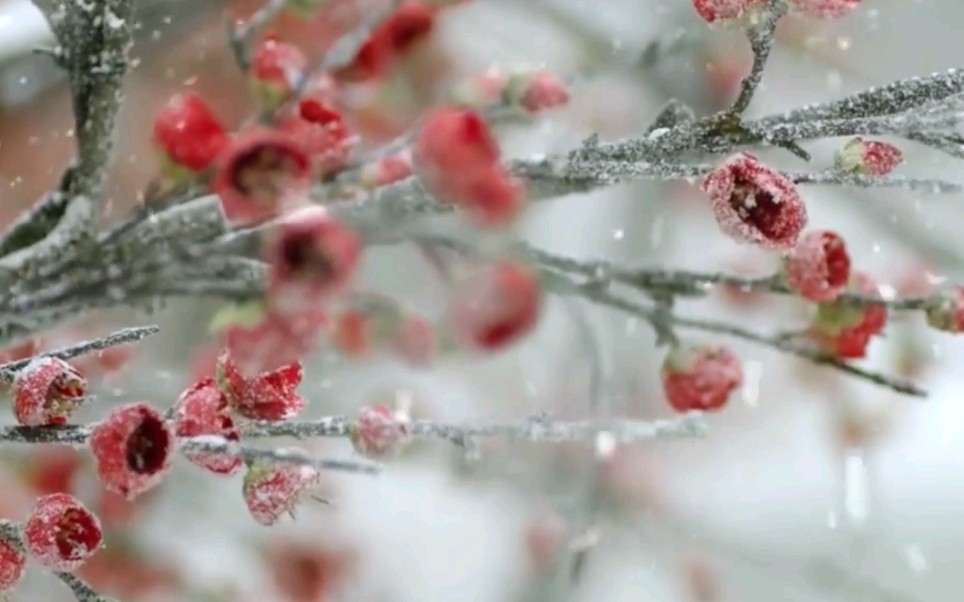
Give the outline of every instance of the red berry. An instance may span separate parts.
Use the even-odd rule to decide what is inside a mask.
[[[270,267],[268,278],[268,290],[272,307],[284,313],[303,311],[318,303],[321,298],[342,289],[353,275],[359,260],[361,245],[358,235],[351,229],[332,218],[323,207],[309,207],[285,217],[267,244],[265,255]]]
[[[216,376],[219,388],[224,392],[231,408],[246,418],[254,420],[281,421],[295,416],[305,408],[306,400],[295,392],[302,379],[302,367],[300,362],[295,362],[271,371],[262,373],[252,378],[246,378],[239,370],[226,350],[219,358]]]
[[[815,338],[830,353],[842,358],[863,358],[870,340],[884,329],[887,317],[887,310],[885,306],[876,304],[854,305],[838,301],[820,303],[812,332]],[[880,297],[879,287],[871,277],[861,272],[852,272],[847,291],[870,297]]]
[[[305,494],[320,481],[320,477],[317,471],[309,466],[293,465],[274,465],[264,462],[257,462],[249,467],[243,482],[243,497],[253,518],[262,525],[270,526],[276,523],[284,513],[293,514],[294,509]]]
[[[158,484],[171,464],[176,445],[175,433],[159,411],[145,403],[133,403],[115,409],[92,430],[90,444],[97,463],[98,474],[105,487],[126,497],[132,499]]]
[[[187,93],[174,96],[162,107],[155,117],[153,131],[154,143],[164,154],[166,159],[179,166],[195,172],[207,169],[229,142],[229,138],[223,126],[205,102],[197,94]]]
[[[292,204],[300,201],[307,192],[311,181],[311,169],[310,158],[301,144],[284,132],[260,127],[255,127],[243,133],[229,145],[218,161],[218,172],[212,184],[213,190],[219,195],[225,215],[232,221],[249,222],[270,218]]]
[[[850,277],[850,259],[843,239],[836,233],[824,230],[810,231],[799,238],[795,246],[784,259],[784,268],[786,279],[791,288],[807,299],[818,302],[831,301],[837,298],[847,287]]]
[[[938,293],[926,309],[926,316],[928,324],[935,329],[953,333],[964,332],[964,287],[955,286]]]
[[[287,99],[307,68],[307,58],[297,47],[269,36],[260,42],[253,51],[251,67],[252,88],[261,106],[268,110],[276,108]]]
[[[317,175],[323,177],[338,170],[344,166],[357,139],[352,133],[341,114],[330,106],[316,99],[305,99],[299,102],[297,113],[281,120],[279,128],[300,141],[309,155]]]
[[[664,392],[670,405],[678,412],[686,412],[691,410],[712,411],[720,410],[726,403],[732,392],[742,384],[743,375],[740,359],[727,348],[718,346],[678,346],[671,351],[664,360],[662,368],[662,377]]]
[[[836,168],[842,171],[873,176],[881,176],[889,174],[903,161],[903,153],[899,148],[891,144],[879,141],[867,140],[860,138],[852,138],[836,156]]]
[[[839,18],[845,16],[857,8],[862,0],[790,0],[791,8],[796,12],[805,16],[820,19],[830,19]]]
[[[694,7],[699,16],[709,23],[726,22],[740,19],[745,16],[748,12],[765,6],[768,0],[693,0]]]
[[[173,424],[176,435],[182,438],[196,437],[206,435],[217,435],[234,442],[240,441],[240,435],[229,412],[228,400],[212,378],[206,378],[196,383],[182,393],[174,408]],[[188,460],[214,473],[227,475],[236,473],[243,465],[240,457],[223,454],[208,454],[201,452],[188,452],[184,454]]]
[[[27,426],[60,425],[66,424],[71,414],[84,399],[87,389],[87,381],[75,368],[61,359],[45,356],[32,361],[18,373],[14,383],[14,412],[19,423]]]
[[[723,232],[736,240],[774,249],[786,249],[794,245],[807,220],[806,208],[793,182],[775,170],[760,163],[754,156],[747,153],[739,153],[729,158],[706,176],[701,185],[702,190],[709,196],[718,224]]]
[[[481,350],[493,351],[501,349],[515,342],[532,330],[538,322],[541,302],[541,287],[536,275],[528,266],[508,261],[503,261],[492,266],[488,266],[474,274],[452,301],[450,311],[454,329],[464,343]]]
[[[468,209],[481,225],[492,226],[503,225],[516,216],[523,205],[524,197],[521,185],[500,165],[500,150],[481,115],[474,111],[442,107],[431,112],[418,132],[414,145],[413,160],[415,169],[429,190],[443,201],[461,205]]]
[[[102,531],[99,519],[78,500],[69,494],[58,493],[42,497],[38,499],[24,527],[23,536],[24,545],[33,558],[45,569],[62,572],[71,572],[77,569],[91,556],[95,553],[102,543]]]
[[[26,560],[25,555],[17,542],[6,540],[0,536],[0,597],[14,588],[18,583],[22,576]]]
[[[408,430],[407,423],[396,416],[392,409],[385,405],[378,404],[365,407],[360,410],[350,430],[350,437],[355,450],[360,454],[370,458],[384,460],[397,456],[408,440]]]

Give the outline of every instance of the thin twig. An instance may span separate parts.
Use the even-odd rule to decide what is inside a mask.
[[[118,346],[137,342],[160,331],[159,327],[155,325],[132,327],[123,329],[101,338],[83,342],[56,350],[43,353],[42,356],[55,357],[66,360],[82,355]],[[34,358],[19,360],[0,364],[0,381],[11,381],[15,376],[17,372],[29,364]]]

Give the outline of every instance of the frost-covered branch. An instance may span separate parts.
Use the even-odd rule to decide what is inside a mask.
[[[159,327],[155,325],[132,327],[123,329],[101,338],[83,342],[60,349],[44,353],[43,356],[55,357],[66,360],[82,355],[103,350],[122,345],[134,343],[159,332]],[[32,358],[0,364],[0,381],[11,381],[16,374],[33,360]]]
[[[70,572],[57,572],[57,577],[67,585],[73,593],[78,602],[120,602],[115,598],[100,594],[84,581]]]
[[[760,20],[748,29],[747,34],[753,54],[753,62],[750,73],[742,80],[739,95],[731,108],[727,113],[736,116],[742,114],[748,107],[762,79],[763,73],[773,46],[777,22],[788,12],[788,6],[786,0],[770,0]]]

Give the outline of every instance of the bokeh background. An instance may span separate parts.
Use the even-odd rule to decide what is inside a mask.
[[[181,461],[162,486],[132,506],[100,491],[85,453],[68,449],[0,449],[0,517],[18,519],[40,492],[65,487],[92,505],[109,525],[107,546],[81,575],[123,602],[193,600],[212,602],[661,601],[958,601],[964,581],[964,406],[964,341],[929,331],[916,315],[893,320],[864,364],[917,379],[932,392],[926,401],[905,398],[758,347],[730,342],[744,360],[748,382],[701,440],[650,443],[618,449],[601,463],[591,447],[490,443],[475,460],[436,443],[416,445],[378,478],[330,474],[320,492],[331,504],[304,503],[295,521],[264,529],[249,518],[240,494],[240,477],[220,479]],[[490,66],[541,65],[573,79],[571,105],[536,121],[499,128],[504,150],[510,157],[562,152],[596,131],[606,140],[639,135],[667,99],[677,97],[704,114],[726,105],[748,65],[749,49],[736,32],[708,28],[694,16],[689,0],[473,0],[442,13],[432,34],[387,82],[357,89],[354,122],[372,146],[396,134],[455,83]],[[409,406],[416,415],[451,421],[512,421],[543,411],[576,418],[590,417],[589,348],[574,316],[585,315],[599,343],[606,378],[602,414],[638,418],[670,416],[659,386],[660,351],[646,322],[571,300],[552,297],[536,334],[500,356],[447,362],[418,372],[381,359],[346,362],[321,351],[309,360],[301,392],[311,400],[310,415],[349,413],[373,401]],[[958,66],[964,4],[953,0],[865,0],[853,16],[831,23],[788,20],[751,113],[760,116],[898,79]],[[134,208],[158,167],[149,139],[153,112],[172,94],[190,88],[205,96],[232,125],[250,113],[245,84],[226,49],[226,26],[259,7],[256,1],[143,0],[109,189],[109,221]],[[604,257],[630,264],[768,274],[778,257],[736,244],[720,235],[704,199],[689,183],[635,183],[533,206],[518,233],[540,248],[578,257]],[[7,221],[53,185],[72,154],[72,118],[66,91],[56,71],[30,49],[50,42],[43,19],[26,0],[0,0],[0,220]],[[833,228],[845,236],[855,263],[898,292],[926,279],[964,277],[961,198],[903,192],[807,188],[812,227]],[[42,337],[46,346],[104,333],[116,325],[157,321],[164,331],[127,357],[120,352],[89,360],[100,398],[77,419],[94,421],[109,404],[148,399],[165,408],[208,362],[213,348],[205,327],[220,303],[193,299],[163,305],[152,317],[126,310],[98,314]],[[440,311],[443,289],[421,255],[398,245],[366,253],[362,287],[390,293],[430,314]],[[725,317],[764,331],[804,326],[810,309],[794,300],[719,290],[680,307],[686,314]],[[907,155],[904,173],[960,179],[961,163],[903,142]],[[68,600],[59,582],[36,571],[12,600]],[[326,24],[285,21],[279,32],[309,45],[324,44]],[[842,139],[810,144],[816,170],[829,165]],[[570,561],[575,550],[587,551],[578,586],[569,584]],[[307,443],[317,453],[351,454],[345,441]],[[804,169],[793,156],[763,153],[776,165]]]

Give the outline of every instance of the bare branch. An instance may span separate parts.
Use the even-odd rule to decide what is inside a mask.
[[[85,342],[42,354],[42,355],[67,360],[81,355],[122,345],[134,343],[159,332],[159,327],[155,325],[126,328],[101,338]],[[11,381],[18,371],[22,369],[31,362],[33,358],[21,360],[0,364],[0,381]]]

